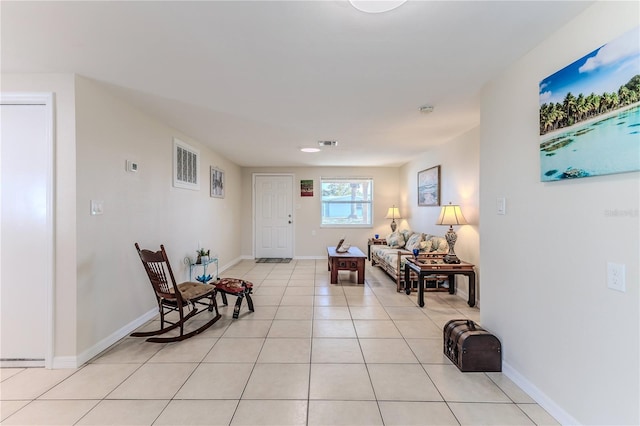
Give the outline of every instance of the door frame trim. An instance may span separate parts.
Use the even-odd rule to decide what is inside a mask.
[[[295,256],[295,235],[296,223],[294,203],[295,189],[294,185],[295,179],[295,173],[268,173],[256,172],[252,174],[252,258],[255,259],[256,253],[256,177],[261,176],[267,176],[271,177],[282,176],[290,177],[292,186],[291,191],[292,191],[291,206],[292,218],[294,225],[291,232],[291,242],[292,256]]]
[[[55,326],[54,308],[53,304],[55,287],[55,237],[54,226],[55,222],[54,203],[55,196],[54,189],[55,170],[54,157],[55,148],[54,127],[54,94],[50,92],[2,92],[0,96],[0,104],[7,105],[41,105],[45,107],[46,125],[47,159],[46,210],[46,226],[47,230],[44,245],[46,252],[46,258],[41,260],[39,267],[46,271],[45,294],[45,321],[47,325],[45,329],[44,367],[48,369],[53,368],[53,353]]]

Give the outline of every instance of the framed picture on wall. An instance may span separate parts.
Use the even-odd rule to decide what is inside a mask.
[[[546,182],[636,171],[640,170],[640,157],[638,149],[640,118],[640,51],[638,40],[640,36],[640,27],[637,27],[591,52],[541,81],[539,85],[539,134],[540,181]]]
[[[418,200],[418,206],[438,206],[441,204],[440,197],[440,165],[418,172],[418,182],[417,186]]]
[[[224,198],[225,192],[225,173],[223,170],[210,166],[210,196],[216,198]]]
[[[301,185],[301,197],[313,197],[313,180],[302,180],[300,181]]]

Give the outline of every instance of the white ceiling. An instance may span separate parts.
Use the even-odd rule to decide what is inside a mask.
[[[1,72],[77,73],[105,84],[110,90],[242,166],[398,166],[411,160],[413,156],[479,125],[479,91],[484,84],[588,6],[590,2],[564,1],[409,1],[399,8],[384,14],[364,14],[343,1],[310,1],[90,2],[1,2]],[[339,146],[314,154],[301,153],[299,147],[316,146],[318,140],[339,140]],[[421,114],[417,108],[427,103],[436,107],[432,114]]]

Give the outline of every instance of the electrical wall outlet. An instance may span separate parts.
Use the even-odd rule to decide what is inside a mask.
[[[609,288],[619,291],[624,292],[626,291],[625,274],[625,265],[608,262],[607,265],[607,284]]]

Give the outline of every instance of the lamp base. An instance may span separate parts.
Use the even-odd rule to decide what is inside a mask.
[[[454,251],[454,246],[457,240],[457,236],[451,225],[450,227],[446,234],[445,233],[445,238],[448,244],[449,248],[448,253],[444,257],[444,262],[450,264],[459,264],[460,262]]]
[[[397,224],[396,224],[395,220],[393,220],[390,225],[390,226],[392,230],[392,232],[395,232],[397,228]]]
[[[444,256],[443,261],[448,264],[459,264],[460,262],[459,258],[454,254],[448,254]]]

